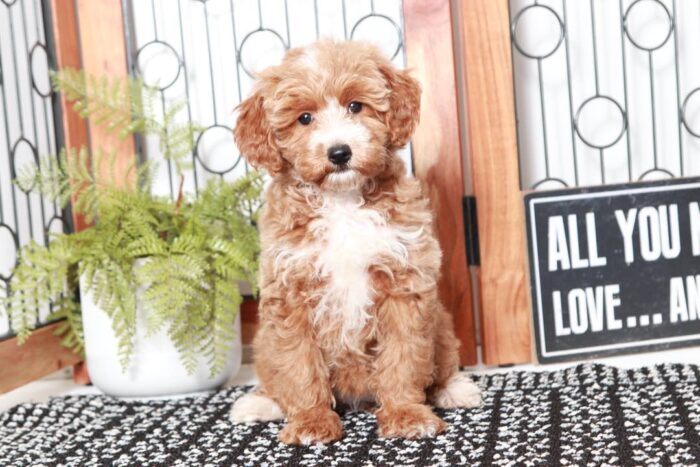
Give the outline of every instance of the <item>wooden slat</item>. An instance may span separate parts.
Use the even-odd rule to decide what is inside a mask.
[[[57,60],[59,68],[83,68],[87,73],[92,75],[124,78],[128,75],[121,3],[114,0],[87,1],[65,0],[51,0]],[[125,175],[118,180],[128,180],[126,172],[133,161],[135,151],[133,139],[122,140],[95,125],[90,126],[73,111],[70,103],[61,99],[65,143],[66,147],[78,148],[88,144],[88,130],[90,134],[90,148],[93,152],[99,148],[117,151],[119,170]],[[74,367],[74,378],[76,382],[86,384],[90,381],[87,367],[83,362]],[[74,212],[73,217],[75,230],[82,230],[89,226],[80,214]]]
[[[81,361],[73,366],[73,379],[74,383],[81,385],[87,385],[92,383],[90,378],[86,361]]]
[[[74,365],[80,361],[81,357],[70,350],[60,345],[60,338],[53,335],[54,330],[58,324],[51,324],[35,331],[26,343],[19,347],[15,338],[10,339],[0,342],[0,362],[4,362],[0,366],[0,393],[4,393],[34,380],[38,379],[69,365]]]
[[[128,78],[128,73],[122,4],[119,0],[64,0],[76,4],[80,38],[80,47],[82,58],[82,67],[88,75],[112,78]],[[89,124],[90,150],[93,155],[98,151],[116,152],[116,166],[113,173],[118,175],[116,181],[128,186],[135,182],[128,174],[129,168],[133,165],[135,156],[135,147],[133,138],[122,139],[102,127]],[[80,365],[74,369],[76,382],[86,383],[90,381],[86,365]],[[114,177],[110,167],[102,167],[106,176]],[[100,168],[94,168],[99,173]]]
[[[248,299],[243,301],[240,308],[241,320],[241,327],[242,341],[243,345],[252,345],[253,340],[257,331],[259,325],[258,320],[258,300],[252,299]]]
[[[53,36],[55,47],[55,55],[58,68],[72,68],[79,69],[81,65],[80,42],[75,4],[74,0],[51,0],[50,4],[52,20]],[[73,148],[77,149],[88,144],[88,127],[86,122],[73,110],[71,105],[62,95],[60,99],[64,144],[65,148]],[[83,230],[87,225],[83,216],[73,212],[73,224],[76,231]]]
[[[122,3],[118,0],[76,0],[79,26],[83,68],[88,75],[126,78],[128,74]],[[117,159],[116,174],[122,173],[124,183],[128,185],[134,182],[133,178],[126,176],[134,161],[135,149],[133,138],[120,139],[117,135],[96,125],[90,125],[90,146],[93,154],[98,150],[116,151]],[[110,167],[103,167],[106,172],[110,171]]]
[[[465,79],[465,89],[470,167],[477,204],[481,263],[478,274],[480,285],[482,346],[484,362],[488,364],[507,364],[531,361],[531,323],[528,293],[524,211],[519,181],[514,105],[508,7],[508,0],[460,0],[456,3],[458,31],[463,51],[463,75]]]
[[[76,0],[49,0],[52,13],[52,22],[56,61],[59,69],[68,68],[82,68],[80,35]],[[64,147],[77,149],[88,145],[88,123],[73,110],[71,103],[62,96],[60,101],[64,142]],[[73,369],[75,382],[81,384],[88,384],[90,380],[85,362],[78,362]],[[74,231],[81,231],[89,226],[82,214],[72,211]],[[74,201],[75,194],[71,197]]]
[[[464,191],[462,161],[453,50],[451,15],[449,0],[404,0],[405,45],[408,66],[424,87],[421,102],[421,120],[412,141],[413,147],[414,172],[426,185],[437,216],[437,234],[443,250],[442,278],[440,284],[440,298],[454,317],[457,335],[461,342],[460,358],[462,365],[476,364],[477,360],[471,285],[465,250],[462,199]]]

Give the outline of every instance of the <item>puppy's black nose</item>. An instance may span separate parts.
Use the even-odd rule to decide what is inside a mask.
[[[342,165],[346,163],[351,159],[352,153],[350,148],[346,143],[341,145],[336,145],[329,148],[327,152],[328,158],[333,164],[338,165]]]

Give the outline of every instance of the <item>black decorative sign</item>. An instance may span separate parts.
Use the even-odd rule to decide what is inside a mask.
[[[563,190],[535,192],[525,196],[533,310],[538,359],[542,362],[571,360],[575,358],[616,354],[653,349],[685,346],[700,343],[700,179],[677,179],[667,181]]]

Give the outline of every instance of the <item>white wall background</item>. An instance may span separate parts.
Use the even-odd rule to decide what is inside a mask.
[[[536,188],[541,189],[616,183],[695,175],[700,175],[700,140],[690,133],[678,116],[683,115],[689,128],[700,135],[700,92],[692,92],[700,86],[700,63],[697,58],[700,42],[700,2],[685,0],[510,0],[512,25],[515,40],[521,50],[513,49],[522,185],[524,189]],[[540,60],[526,57],[524,53],[538,57],[548,56]],[[573,122],[579,113],[577,133]],[[685,112],[680,111],[687,98]]]

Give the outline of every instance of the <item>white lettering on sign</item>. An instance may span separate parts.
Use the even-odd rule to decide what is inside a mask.
[[[689,205],[690,221],[690,225],[692,244],[692,250],[693,256],[700,256],[700,206],[698,202],[691,202]]]
[[[621,303],[619,296],[620,290],[619,284],[611,284],[603,286],[570,289],[567,295],[567,307],[566,314],[568,318],[568,326],[564,323],[565,312],[562,305],[561,291],[553,291],[552,295],[555,326],[555,332],[558,337],[589,332],[599,332],[605,329],[612,330],[622,329],[623,325],[622,319],[618,319],[615,314],[615,310]]]
[[[623,326],[622,320],[615,317],[615,308],[621,304],[621,301],[619,297],[620,289],[619,283],[605,286],[605,302],[607,322],[607,326],[609,330],[621,329]]]
[[[580,257],[580,247],[578,233],[577,215],[572,214],[567,217],[570,242],[569,246],[571,255],[571,263],[572,269],[580,269],[588,267],[589,263],[587,260]]]
[[[661,243],[662,255],[667,259],[677,258],[681,252],[680,229],[678,210],[678,204],[672,204],[668,206],[664,205],[658,207],[659,212],[661,235]]]
[[[625,261],[628,265],[635,261],[634,251],[634,240],[633,236],[636,224],[638,228],[640,254],[643,260],[650,262],[655,261],[663,257],[667,259],[677,258],[681,253],[680,230],[678,215],[678,204],[673,204],[654,207],[649,206],[641,208],[638,212],[636,208],[628,210],[626,214],[621,210],[616,210],[615,215],[623,241]]]
[[[634,232],[634,226],[637,212],[636,208],[628,210],[627,216],[622,210],[616,210],[615,215],[623,240],[625,261],[628,265],[634,262],[634,250],[632,237]]]
[[[588,255],[585,259],[581,254],[581,244],[579,240],[578,223],[577,215],[573,214],[567,216],[567,223],[565,227],[563,216],[553,216],[548,219],[548,267],[549,271],[577,269],[606,266],[607,258],[599,256],[595,218],[595,214],[591,212],[585,215],[586,244]]]
[[[561,291],[552,291],[553,307],[555,323],[555,334],[558,336],[566,336],[571,334],[571,330],[563,324],[563,314],[561,300]]]
[[[568,253],[564,223],[562,216],[553,216],[548,219],[548,243],[549,247],[548,264],[549,271],[566,270],[571,269]]]
[[[645,207],[639,210],[638,220],[640,243],[640,249],[642,258],[647,261],[655,261],[661,256],[659,218],[658,211],[652,207]]]
[[[595,220],[595,215],[592,211],[585,215],[586,221],[586,227],[590,267],[601,267],[607,265],[607,258],[598,256],[597,234]]]
[[[699,320],[700,316],[700,275],[695,276],[689,276],[685,277],[685,282],[683,277],[674,277],[670,279],[670,319],[671,323]]]

